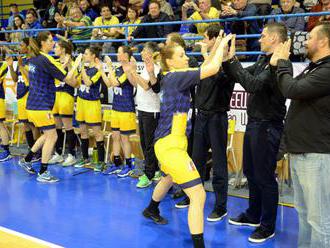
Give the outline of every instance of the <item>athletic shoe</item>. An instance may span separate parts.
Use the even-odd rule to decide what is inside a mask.
[[[34,154],[32,159],[31,162],[32,163],[38,162],[41,161],[42,156],[41,153],[42,152],[38,152]]]
[[[54,183],[59,181],[59,179],[51,175],[49,171],[45,171],[44,173],[40,174],[38,173],[37,181],[47,183]]]
[[[176,208],[181,209],[189,207],[190,203],[190,199],[186,196],[184,199],[177,203],[175,205]]]
[[[52,156],[52,157],[48,162],[48,164],[53,164],[62,163],[64,160],[63,156],[56,153]]]
[[[248,219],[248,217],[244,214],[246,213],[243,213],[238,216],[239,217],[234,218],[230,218],[228,222],[233,225],[244,226],[259,227],[260,225],[260,223],[258,222],[254,222]]]
[[[260,243],[264,242],[269,239],[275,236],[275,232],[274,231],[270,231],[261,226],[258,226],[255,231],[252,233],[248,239],[251,242],[256,243]]]
[[[108,175],[116,174],[120,172],[121,171],[121,167],[117,166],[116,166],[113,164],[110,165],[110,166],[106,168],[103,172],[103,174]]]
[[[160,181],[162,175],[160,171],[156,171],[154,177],[153,176],[152,181]]]
[[[75,157],[71,154],[68,154],[67,158],[65,160],[62,164],[63,167],[71,166],[77,163],[77,161]]]
[[[168,221],[161,216],[160,215],[158,210],[158,213],[154,213],[148,210],[150,209],[146,208],[143,212],[143,216],[147,218],[152,220],[154,223],[162,225],[168,224]]]
[[[99,172],[103,171],[105,167],[105,163],[103,162],[99,162],[101,163],[96,163],[94,167],[94,172]]]
[[[23,168],[24,170],[30,174],[36,174],[36,171],[33,169],[32,164],[31,162],[27,162],[26,163],[25,158],[23,158],[19,160],[19,166]]]
[[[8,150],[4,150],[4,151],[0,153],[0,162],[3,162],[8,160],[12,158],[12,157],[9,151]]]
[[[184,192],[180,187],[178,190],[177,188],[172,197],[174,199],[182,198],[180,197],[186,196]],[[175,190],[174,188],[173,190]]]
[[[132,167],[130,167],[127,165],[125,165],[120,172],[118,172],[117,176],[123,178],[123,177],[127,177],[132,171]]]
[[[207,221],[212,222],[216,222],[222,220],[226,215],[227,217],[227,211],[225,210],[220,210],[222,211],[217,210],[213,210],[209,216],[207,217]]]
[[[139,180],[136,186],[138,188],[145,188],[151,185],[152,184],[152,180],[148,180],[150,179],[145,175],[144,175],[140,177],[139,176]]]
[[[82,159],[78,161],[74,166],[76,168],[82,168],[86,165],[89,165],[90,163],[89,159]]]

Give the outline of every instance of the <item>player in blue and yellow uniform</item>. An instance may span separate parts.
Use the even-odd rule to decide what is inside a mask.
[[[55,153],[51,159],[49,160],[49,164],[62,163],[63,166],[70,166],[76,163],[75,153],[75,149],[76,139],[72,123],[72,119],[74,111],[74,88],[78,85],[70,85],[64,82],[61,82],[58,80],[55,81],[56,89],[56,97],[53,112],[55,119],[56,129],[58,138],[55,147]],[[71,42],[63,39],[60,39],[56,44],[54,49],[55,55],[59,57],[58,61],[62,64],[63,68],[67,71],[71,68],[73,62],[71,58],[73,50],[73,46]],[[62,154],[62,150],[64,138],[64,134],[61,127],[64,127],[66,134],[66,142],[68,145],[68,155],[64,162]]]
[[[20,161],[20,165],[29,172],[33,171],[31,164],[32,157],[42,146],[42,158],[40,170],[38,174],[37,180],[41,182],[56,182],[59,180],[47,171],[49,160],[57,139],[54,116],[53,117],[52,110],[54,105],[56,89],[54,81],[57,79],[64,82],[74,84],[75,80],[74,73],[78,66],[81,60],[81,56],[78,56],[74,65],[68,73],[63,69],[61,64],[57,62],[50,56],[47,54],[54,48],[54,42],[50,32],[40,32],[35,40],[30,37],[28,49],[30,58],[28,76],[30,82],[29,89],[29,93],[27,101],[27,110],[28,120],[43,132],[25,158]]]
[[[6,59],[7,61],[11,76],[14,82],[16,82],[17,108],[18,106],[18,118],[19,122],[24,123],[24,129],[26,137],[26,140],[30,149],[32,148],[34,144],[36,139],[40,136],[38,129],[34,125],[28,121],[26,106],[28,95],[29,90],[28,71],[28,62],[29,58],[26,56],[22,57],[18,57],[17,65],[16,70],[14,70],[13,63],[13,57],[9,57]],[[27,54],[28,52],[29,38],[24,38],[20,44],[20,54]],[[41,152],[38,152],[32,160],[33,162],[41,160]]]
[[[188,213],[188,223],[193,242],[195,247],[204,247],[203,230],[203,211],[206,195],[198,172],[192,160],[187,153],[187,137],[191,129],[191,125],[187,118],[190,105],[190,89],[192,85],[200,84],[200,80],[211,76],[217,73],[221,65],[224,51],[227,47],[232,35],[230,35],[222,39],[220,35],[207,61],[204,62],[199,69],[188,69],[188,58],[185,54],[184,49],[180,46],[165,46],[161,51],[161,59],[162,69],[166,74],[161,81],[161,107],[159,123],[155,133],[155,153],[161,165],[161,169],[164,175],[154,190],[150,204],[143,212],[144,217],[152,219],[156,224],[166,224],[167,222],[160,214],[158,206],[174,182],[180,185],[191,201]]]
[[[122,46],[118,48],[117,60],[122,65],[113,72],[111,63],[108,65],[109,69],[109,76],[104,78],[106,83],[114,88],[113,89],[114,95],[113,100],[111,118],[111,127],[113,132],[112,136],[113,140],[113,144],[114,164],[109,167],[104,173],[107,174],[116,174],[120,177],[127,177],[132,170],[131,147],[129,139],[129,134],[135,133],[136,127],[136,119],[134,98],[133,93],[135,84],[128,77],[128,70],[131,70],[130,61],[132,56],[132,52],[128,46]],[[121,144],[124,153],[126,165],[121,169],[119,167],[121,163],[120,158],[120,154]]]
[[[8,71],[8,66],[6,61],[2,62],[0,62],[0,136],[1,138],[3,151],[0,154],[0,162],[6,161],[7,160],[11,158],[11,155],[9,149],[9,136],[8,131],[4,124],[6,111],[5,99],[5,95],[3,83]]]
[[[86,48],[84,55],[84,61],[80,75],[81,77],[81,84],[78,91],[77,106],[76,119],[80,125],[81,140],[82,144],[81,145],[83,157],[82,161],[74,166],[76,167],[80,167],[89,162],[88,157],[89,142],[87,125],[91,127],[95,136],[97,147],[99,162],[95,165],[94,170],[98,172],[103,170],[105,165],[104,162],[104,140],[101,128],[102,116],[101,109],[100,94],[102,79],[101,74],[95,64],[99,62],[100,50],[96,47]],[[84,62],[88,63],[88,66],[85,68]]]

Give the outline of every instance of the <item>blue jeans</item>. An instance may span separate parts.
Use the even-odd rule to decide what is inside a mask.
[[[298,247],[303,248],[307,247],[314,248],[330,248],[330,154],[308,153],[304,154],[290,154],[290,161],[294,190],[294,201],[295,207],[298,212],[299,220],[299,226]]]

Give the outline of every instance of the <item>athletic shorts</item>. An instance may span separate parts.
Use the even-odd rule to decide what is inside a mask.
[[[96,125],[101,125],[102,119],[101,107],[101,103],[100,100],[96,100],[90,101],[92,100],[86,100],[79,97],[77,98],[76,115],[76,119],[79,123],[83,124],[84,123],[91,126]]]
[[[112,109],[111,116],[111,129],[114,131],[120,131],[121,134],[124,134],[128,135],[136,132],[136,114],[133,112],[121,112],[113,110]]]
[[[74,97],[69,94],[66,92],[56,92],[55,105],[54,103],[53,112],[54,116],[64,117],[72,118],[74,111]]]
[[[28,121],[28,117],[26,107],[28,95],[28,93],[21,98],[17,100],[18,116],[18,120],[21,122],[27,123]]]
[[[27,113],[28,121],[34,124],[34,126],[40,129],[40,130],[44,130],[55,129],[55,122],[53,114],[51,110],[27,110]]]
[[[186,135],[178,135],[170,134],[166,136],[157,140],[154,147],[156,156],[160,163],[160,167],[163,174],[171,176],[174,182],[180,185],[183,189],[192,187],[202,183],[200,176],[192,160],[189,156],[187,152],[187,147],[188,143]]]
[[[6,106],[5,101],[4,99],[0,99],[0,121],[4,121],[6,116]]]

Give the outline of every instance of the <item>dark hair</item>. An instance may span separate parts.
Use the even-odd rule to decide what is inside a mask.
[[[161,67],[164,73],[169,71],[169,68],[166,61],[167,59],[171,59],[173,56],[175,49],[178,46],[172,45],[168,46],[166,46],[161,49],[160,53],[160,57]]]
[[[287,41],[288,37],[287,29],[285,25],[282,23],[270,23],[265,25],[264,28],[268,28],[267,29],[269,32],[278,34],[281,42]]]
[[[128,14],[128,9],[129,9],[133,10],[136,14],[136,19],[138,19],[139,15],[140,14],[138,9],[135,7],[133,6],[135,5],[129,4],[127,8],[127,12]],[[128,16],[125,18],[128,19]]]
[[[9,3],[9,7],[17,7],[19,6],[15,3],[11,3],[10,5]]]
[[[173,32],[173,33],[168,34],[168,36],[172,42],[176,43],[181,46],[185,51],[186,49],[186,45],[184,40],[180,34],[178,33]]]
[[[22,40],[23,43],[27,46],[29,46],[29,38],[28,37],[24,37]]]
[[[107,4],[102,4],[99,9],[100,9],[101,12],[103,8],[108,8],[111,12],[111,9],[109,5]]]
[[[46,41],[51,33],[48,31],[44,31],[39,33],[38,34],[36,38],[37,39],[31,38],[29,38],[29,44],[28,46],[29,54],[31,57],[35,57],[41,54],[40,53],[40,52],[43,40],[44,41]]]
[[[220,25],[216,24],[213,24],[209,26],[206,29],[206,33],[209,39],[217,38],[218,37],[220,32],[222,28]]]
[[[147,42],[146,44],[145,42],[144,48],[146,48],[150,50],[154,53],[155,52],[159,52],[160,50],[160,49],[157,43],[155,42]]]
[[[58,45],[65,50],[65,54],[73,55],[72,54],[74,48],[72,43],[70,42],[72,41],[66,41],[62,39],[61,38],[58,42]]]
[[[149,1],[148,8],[152,3],[153,5],[153,3],[158,5],[158,6],[160,10],[161,6],[160,3],[156,0],[150,0],[150,3]]]
[[[26,15],[31,14],[36,18],[38,17],[36,10],[34,8],[30,8],[29,10],[28,8]]]
[[[328,44],[330,49],[330,23],[328,22],[322,22],[317,25],[316,26],[316,27],[320,27],[319,33],[321,33],[321,35],[325,36],[328,40]]]
[[[131,47],[127,46],[121,46],[117,49],[122,48],[124,53],[128,54],[128,58],[130,59],[133,55],[133,51],[132,51]]]
[[[100,58],[101,53],[102,49],[100,47],[94,46],[92,47],[88,47],[87,49],[98,58]]]
[[[24,24],[24,19],[19,15],[15,15],[14,18],[15,21],[15,18],[19,18],[20,19],[22,23],[21,26]],[[14,21],[14,30],[17,30],[18,28],[15,23]],[[19,28],[21,28],[20,26]]]

